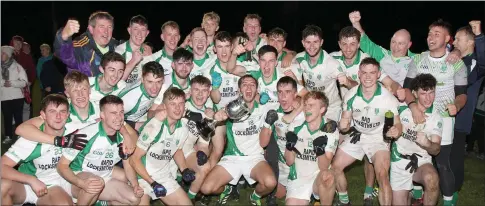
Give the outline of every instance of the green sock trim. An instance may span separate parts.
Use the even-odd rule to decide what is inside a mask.
[[[366,186],[365,188],[365,192],[363,193],[368,194],[372,194],[373,192],[373,187]]]
[[[188,195],[189,199],[191,199],[191,200],[195,198],[197,194],[198,193],[195,193],[189,190]]]
[[[251,195],[251,199],[254,200],[260,200],[261,196],[255,193],[257,192],[253,191],[253,193]]]
[[[414,189],[413,188],[412,193],[414,199],[418,199],[422,198],[423,192],[423,190],[419,189]]]
[[[230,185],[226,185],[224,189],[223,194],[229,194],[231,191],[232,187]]]
[[[338,195],[340,202],[344,203],[345,204],[349,202],[349,198],[347,192],[343,193],[338,193]]]

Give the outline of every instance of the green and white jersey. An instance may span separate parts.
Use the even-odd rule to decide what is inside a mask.
[[[317,157],[313,149],[313,141],[317,138],[321,136],[327,136],[328,139],[325,148],[325,153],[330,152],[335,154],[338,145],[339,135],[339,131],[337,130],[333,133],[326,133],[318,129],[312,132],[309,127],[308,122],[304,121],[303,123],[299,125],[291,124],[289,130],[294,132],[298,136],[298,140],[295,147],[301,154],[301,155],[296,154],[295,159],[294,165],[290,166],[289,180],[294,180],[298,178],[311,177],[315,174],[315,172],[320,170],[318,164]],[[329,120],[324,118],[321,123],[320,128]]]
[[[214,50],[214,42],[211,42],[208,47],[206,51],[207,54],[211,55],[215,55]]]
[[[188,131],[189,132],[188,137],[183,147],[184,154],[188,154],[188,152],[192,151],[194,146],[197,142],[200,142],[205,144],[209,144],[209,141],[205,141],[197,130],[195,122],[191,121],[186,120],[188,119],[183,118],[182,120],[185,121]],[[207,108],[210,108],[214,110],[214,112],[216,111],[214,107],[216,106],[212,103],[208,101],[206,103],[203,107],[202,109],[197,108],[193,102],[194,101],[190,98],[186,101],[185,105],[186,109],[190,111],[195,112],[202,114],[203,119],[204,118],[208,118],[204,113]]]
[[[422,132],[426,134],[429,140],[431,137],[431,135],[435,135],[442,136],[443,126],[443,122],[442,118],[439,113],[435,110],[433,110],[433,105],[425,111],[425,116],[426,121],[422,124],[416,124],[414,123],[411,111],[407,106],[402,106],[399,108],[401,123],[403,128],[403,132],[400,139],[399,137],[395,142],[397,146],[397,151],[401,154],[406,154],[410,155],[414,153],[420,154],[423,157],[431,157],[428,152],[416,144],[415,141],[417,137],[417,132]]]
[[[368,100],[364,97],[362,85],[353,88],[344,96],[344,111],[352,111],[352,122],[357,130],[362,133],[361,141],[367,143],[375,143],[383,141],[382,135],[385,118],[385,113],[390,110],[394,115],[398,115],[399,102],[388,90],[384,88],[378,83],[377,89],[375,91],[373,96]],[[380,136],[380,138],[376,138],[376,136]]]
[[[177,150],[182,148],[188,136],[188,131],[186,126],[182,120],[177,121],[174,132],[170,132],[170,127],[167,119],[161,121],[155,118],[150,118],[140,129],[140,137],[137,142],[137,147],[142,150],[146,151],[146,155],[142,157],[142,161],[149,175],[156,179],[165,177],[167,173],[163,173],[162,171],[170,172],[170,161]],[[137,179],[142,179],[139,175]]]
[[[334,52],[330,53],[330,56],[334,57],[340,64],[341,68],[343,68],[343,72],[345,73],[347,77],[349,77],[360,84],[360,79],[358,78],[358,74],[360,66],[361,61],[366,58],[370,56],[369,55],[359,50],[356,55],[354,62],[350,65],[346,65],[345,61],[345,57],[343,55],[341,51]],[[347,88],[343,86],[340,87],[341,95],[344,96],[348,92]],[[378,81],[382,81],[388,75],[383,71],[381,71],[381,75]]]
[[[252,54],[255,59],[259,59],[258,56],[258,52],[262,46],[267,45],[267,41],[264,39],[260,37],[259,36],[256,44],[256,47],[252,50]]]
[[[284,59],[287,54],[287,52],[286,51],[282,51],[281,55],[278,57],[277,62],[277,70],[279,70],[283,75],[285,71],[290,70],[291,72],[291,66],[286,68],[282,68],[282,65],[283,57]]]
[[[299,81],[304,81],[305,87],[308,91],[320,91],[324,93],[328,97],[329,101],[329,105],[328,110],[337,110],[341,108],[341,99],[339,95],[337,84],[337,75],[344,74],[339,62],[330,56],[326,51],[322,50],[320,54],[319,58],[316,64],[312,66],[310,64],[310,58],[308,54],[304,51],[297,54],[292,64],[292,71],[296,76]]]
[[[263,123],[268,110],[267,108],[254,101],[254,105],[251,111],[250,117],[246,120],[242,122],[234,122],[230,120],[226,120],[226,128],[227,138],[226,147],[224,151],[224,156],[246,156],[263,155],[264,151],[259,142],[259,134],[262,128]]]
[[[4,155],[9,158],[16,163],[20,164],[18,171],[25,174],[30,175],[35,177],[48,186],[58,184],[62,177],[58,173],[56,168],[57,164],[60,159],[62,155],[62,148],[49,144],[45,144],[31,141],[20,137],[8,150]],[[44,131],[44,123],[40,127],[40,131]]]
[[[211,74],[215,72],[219,73],[220,74],[222,78],[222,82],[220,88],[219,86],[219,90],[221,94],[221,98],[220,102],[216,104],[218,110],[224,107],[230,102],[238,98],[239,94],[238,79],[239,81],[240,77],[233,74],[229,73],[220,66],[220,64],[219,60],[216,60],[216,64],[204,75],[212,81],[212,79]]]
[[[199,60],[193,60],[194,66],[189,76],[189,79],[191,79],[199,75],[203,75],[214,66],[217,59],[217,56],[215,55],[209,55],[207,52],[204,57],[205,58],[203,58]]]
[[[286,160],[285,159],[284,154],[286,147],[286,132],[287,134],[289,128],[291,124],[297,125],[301,125],[305,120],[304,113],[300,112],[290,124],[288,124],[282,121],[283,116],[286,115],[281,106],[275,111],[278,113],[278,120],[276,121],[272,127],[272,137],[274,137],[277,141],[278,146],[280,151],[278,157],[279,161],[284,164],[286,164]]]
[[[407,77],[411,78],[415,78],[419,74],[423,73],[427,73],[431,74],[435,77],[437,81],[436,92],[436,96],[433,105],[443,117],[450,117],[447,108],[447,104],[454,102],[455,98],[455,93],[454,86],[467,86],[467,69],[465,65],[462,60],[460,60],[454,64],[447,63],[446,58],[450,52],[447,52],[443,57],[439,58],[434,58],[430,56],[429,52],[424,52],[414,56],[413,59],[413,64],[411,64],[408,72]]]
[[[143,57],[143,59],[137,64],[128,77],[126,81],[127,85],[132,85],[137,83],[141,81],[142,75],[142,69],[143,65],[150,61],[152,61],[150,57]],[[125,63],[127,63],[132,59],[133,53],[129,40],[124,43],[119,45],[115,48],[115,52],[121,54],[125,59]],[[144,50],[143,47],[140,47],[139,51],[143,54]]]
[[[407,56],[401,57],[393,57],[391,51],[384,48],[376,44],[370,40],[368,36],[364,33],[361,37],[360,44],[360,49],[374,58],[379,61],[382,69],[390,78],[398,83],[403,86],[405,79],[409,69],[409,65],[413,62],[411,57],[416,55],[408,50]]]
[[[172,87],[173,87],[183,90],[185,94],[189,94],[190,92],[190,79],[187,79],[187,85],[186,87],[182,87],[178,82],[175,75],[176,75],[174,71],[171,75],[172,83]]]
[[[96,119],[100,118],[100,113],[99,104],[96,105],[95,103],[91,102],[88,103],[88,117],[84,119],[81,118],[75,108],[73,104],[70,102],[69,108],[70,114],[67,120],[65,125],[67,133],[69,133],[76,130],[76,129],[80,129],[85,127],[96,122]]]
[[[136,122],[143,116],[147,113],[153,103],[155,99],[150,96],[146,91],[143,84],[141,82],[138,86],[134,86],[130,88],[127,88],[120,93],[119,97],[123,100],[124,104],[125,120]]]
[[[116,139],[112,140],[106,133],[101,121],[99,123],[89,126],[79,131],[80,134],[86,134],[88,142],[83,150],[80,151],[72,148],[63,148],[63,156],[67,159],[71,161],[70,167],[73,172],[90,172],[103,178],[109,178],[112,174],[113,168],[121,159],[119,155],[119,151],[118,145],[124,141],[123,136],[117,131],[115,135]]]
[[[237,58],[236,65],[242,66],[249,72],[253,71],[257,71],[259,70],[259,66],[258,59],[257,59],[253,56],[251,57],[251,61],[247,60],[247,53],[245,53],[243,54]]]
[[[164,85],[171,85],[172,83],[171,75],[173,71],[172,67],[173,57],[168,55],[163,47],[162,49],[157,52],[152,54],[150,57],[150,61],[154,61],[160,63],[162,66],[164,70]]]
[[[118,95],[127,85],[125,81],[121,80],[113,87],[111,92],[105,93],[101,91],[99,84],[99,80],[102,76],[104,74],[100,74],[97,76],[93,77],[89,77],[89,82],[91,90],[90,99],[95,105],[99,105],[100,100],[104,97],[108,95],[113,95],[118,96]]]

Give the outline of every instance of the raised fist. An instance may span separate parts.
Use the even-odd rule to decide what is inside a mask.
[[[470,21],[469,23],[472,29],[472,32],[476,35],[480,35],[481,33],[481,21],[477,20],[472,20],[474,21]]]
[[[354,22],[355,23],[360,22],[361,18],[360,12],[358,11],[354,11],[350,13],[349,15],[349,19],[353,25]]]
[[[62,31],[61,36],[64,41],[65,41],[74,34],[79,32],[80,25],[78,21],[76,20],[71,19],[69,20],[68,20],[65,26]]]

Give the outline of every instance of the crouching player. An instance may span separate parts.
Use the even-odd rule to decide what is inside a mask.
[[[312,91],[304,96],[303,101],[304,106],[305,121],[301,124],[292,124],[286,134],[286,145],[285,156],[287,164],[290,168],[288,180],[286,200],[286,205],[308,205],[312,194],[317,199],[321,199],[321,205],[331,205],[335,191],[334,176],[330,168],[330,164],[338,145],[339,133],[336,122],[323,117],[329,104],[328,99],[322,92],[316,91]]]
[[[415,77],[411,85],[411,89],[416,98],[417,108],[425,114],[426,120],[424,124],[414,124],[413,117],[411,111],[407,106],[400,106],[400,116],[403,127],[403,135],[393,143],[391,154],[390,182],[393,192],[393,205],[410,205],[408,198],[409,191],[413,188],[413,181],[422,184],[425,190],[424,195],[424,205],[436,205],[439,194],[439,177],[437,172],[432,163],[432,156],[437,155],[440,151],[443,120],[437,110],[433,110],[433,104],[435,97],[435,89],[437,82],[435,78],[430,74],[421,74]]]

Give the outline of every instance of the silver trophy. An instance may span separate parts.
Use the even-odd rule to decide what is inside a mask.
[[[234,122],[239,122],[244,121],[249,118],[251,114],[249,109],[243,99],[241,95],[240,97],[230,102],[225,108],[227,114],[229,119],[230,119]],[[196,127],[202,137],[206,140],[210,139],[213,135],[216,127],[220,125],[226,121],[217,121],[212,119],[204,118],[200,121],[196,121]]]

